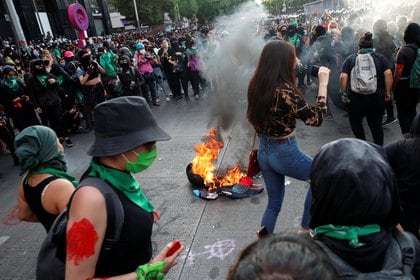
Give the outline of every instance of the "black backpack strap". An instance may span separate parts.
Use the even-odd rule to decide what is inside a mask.
[[[414,238],[416,238],[409,233],[407,232],[402,232],[396,229],[394,229],[393,234],[394,239],[397,241],[401,249],[402,256],[402,260],[404,275],[411,275],[414,266],[416,254],[415,247]]]
[[[121,233],[122,228],[124,221],[124,210],[121,202],[117,194],[114,190],[106,181],[96,177],[87,177],[81,181],[78,188],[85,186],[91,186],[95,187],[100,190],[104,197],[106,203],[107,215],[107,225],[104,240],[102,246],[102,250],[110,250],[119,240]],[[71,202],[70,198],[69,205]]]

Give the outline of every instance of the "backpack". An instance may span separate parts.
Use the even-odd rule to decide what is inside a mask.
[[[84,186],[94,186],[103,194],[105,199],[107,212],[107,226],[104,239],[101,250],[110,251],[119,240],[124,219],[124,211],[120,200],[117,194],[107,182],[99,178],[93,177],[86,177],[79,185],[70,198],[66,209],[59,214],[55,221],[42,245],[37,258],[36,279],[48,280],[65,279],[66,243],[66,233],[68,218],[68,213],[73,197],[77,190]]]
[[[356,54],[355,64],[351,72],[351,79],[350,83],[351,87],[351,91],[365,95],[368,95],[376,92],[377,88],[377,76],[375,63],[372,55],[368,53],[364,54]]]
[[[411,69],[410,76],[410,88],[420,88],[420,48],[417,48],[416,51],[417,51],[417,55]],[[415,47],[409,46],[413,48]]]
[[[416,255],[415,248],[414,237],[410,234],[406,232],[401,232],[395,229],[393,233],[393,237],[390,242],[387,250],[382,268],[380,271],[363,273],[350,266],[348,263],[337,255],[320,241],[315,241],[321,246],[323,250],[329,257],[333,265],[336,269],[341,279],[363,280],[375,279],[374,280],[380,279],[382,280],[391,279],[410,280],[415,279],[412,273]]]

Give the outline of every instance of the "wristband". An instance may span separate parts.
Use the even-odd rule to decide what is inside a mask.
[[[339,93],[339,95],[342,96],[347,96],[348,95],[347,90],[341,90],[340,88]]]
[[[137,279],[140,280],[156,280],[154,279],[160,280],[164,279],[165,275],[162,271],[166,265],[166,261],[161,261],[163,262],[150,263],[146,263],[148,264],[141,265],[136,269]]]
[[[339,91],[339,95],[342,96],[344,96],[344,102],[348,104],[349,102],[350,104],[350,99],[348,98],[348,94],[347,90],[342,90],[340,89]]]

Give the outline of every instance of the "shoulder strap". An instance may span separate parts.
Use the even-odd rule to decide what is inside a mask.
[[[68,209],[70,208],[71,202],[76,191],[80,188],[84,186],[92,186],[98,188],[104,196],[106,205],[107,213],[107,225],[104,240],[102,246],[103,250],[108,250],[112,249],[113,245],[118,242],[121,234],[122,227],[124,220],[124,210],[121,202],[117,194],[109,184],[105,181],[99,178],[95,177],[87,177],[81,181],[77,189],[73,193],[69,201],[67,208]]]
[[[411,275],[412,271],[415,261],[415,257],[416,253],[415,250],[415,246],[413,238],[414,238],[410,233],[406,232],[402,232],[396,229],[395,229],[393,233],[393,236],[398,243],[401,249],[402,257],[403,271],[404,269],[404,275]]]

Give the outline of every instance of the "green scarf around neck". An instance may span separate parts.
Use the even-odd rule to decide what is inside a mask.
[[[314,229],[317,235],[324,235],[332,238],[349,241],[349,245],[354,248],[359,248],[365,245],[364,243],[358,241],[358,236],[366,236],[371,234],[380,232],[380,226],[376,224],[366,225],[358,227],[356,226],[338,226],[330,224],[326,225],[320,226]]]
[[[372,48],[364,48],[360,49],[358,53],[360,54],[373,53],[374,53],[374,49]]]
[[[149,213],[153,211],[154,207],[151,203],[143,193],[141,189],[140,185],[132,174],[126,171],[115,169],[96,163],[93,159],[90,164],[91,169],[90,176],[98,177],[106,181],[119,190],[124,193],[124,194],[129,200]]]
[[[28,175],[34,174],[51,174],[61,178],[68,179],[66,180],[70,181],[76,188],[79,183],[74,177],[62,170],[59,170],[54,168],[46,167],[48,168],[43,168],[31,171],[30,172]],[[29,178],[29,176],[27,176],[25,179],[25,184]]]

